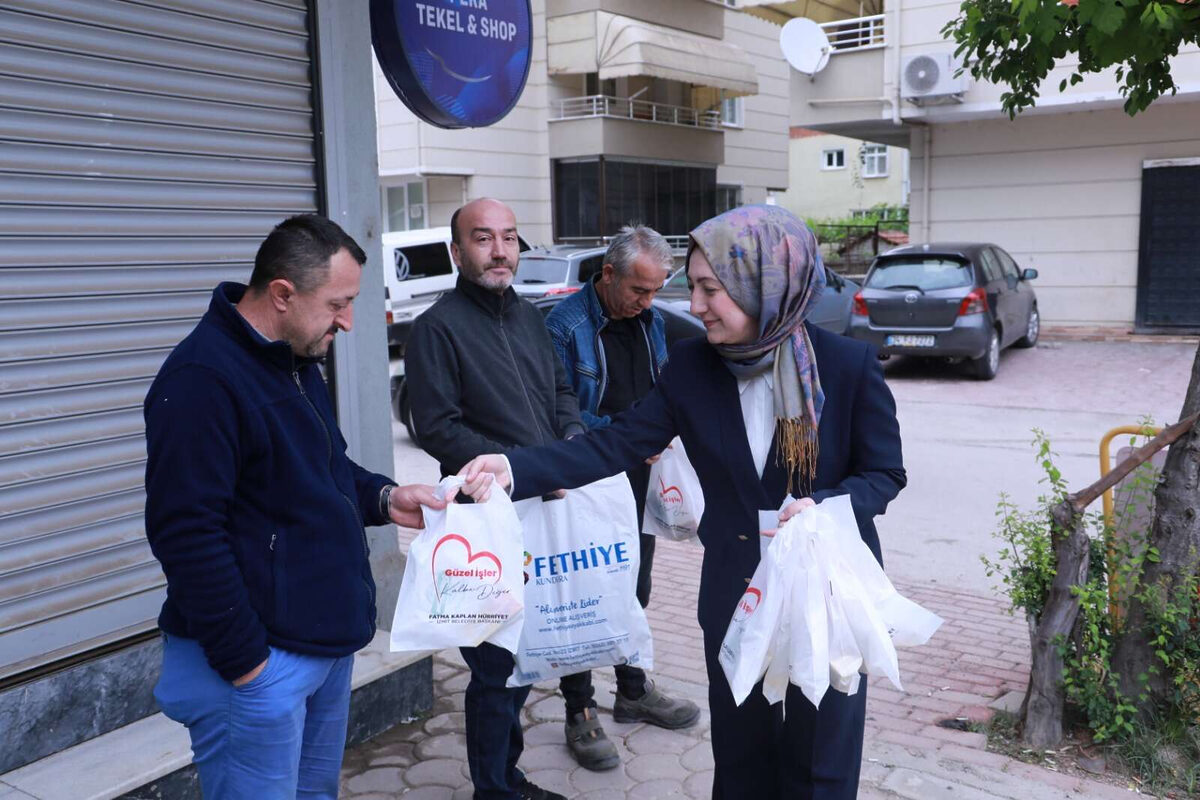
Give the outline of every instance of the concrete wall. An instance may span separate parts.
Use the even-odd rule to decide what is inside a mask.
[[[908,152],[905,148],[888,147],[889,171],[885,178],[862,178],[858,155],[863,141],[831,134],[797,135],[789,144],[789,187],[787,192],[777,195],[777,202],[802,218],[836,218],[848,216],[852,210],[868,208],[879,204],[900,205],[904,202],[904,180]],[[845,153],[845,169],[824,170],[823,150],[841,148]]]
[[[550,129],[550,158],[586,157],[602,153],[608,156],[714,165],[721,162],[725,154],[722,131],[694,127],[653,123],[644,121],[596,117],[552,122]]]
[[[743,186],[743,203],[764,203],[769,189],[785,189],[788,184],[788,105],[790,68],[779,54],[779,26],[750,15],[729,11],[726,16],[726,41],[741,48],[750,56],[758,75],[759,93],[745,98],[744,128],[725,127],[725,162],[718,168],[717,183]]]
[[[1132,119],[1118,109],[1046,115],[932,126],[928,240],[966,239],[992,241],[1010,251],[1022,267],[1038,268],[1041,277],[1034,283],[1045,323],[1130,325],[1134,318],[1138,254],[1142,163],[1145,158],[1200,157],[1200,104],[1165,102]],[[911,231],[914,243],[925,239],[924,133],[916,129],[912,139]]]
[[[707,0],[545,0],[547,16],[556,17],[591,11],[605,11],[647,22],[719,39],[723,37],[726,17],[725,10],[721,5]]]

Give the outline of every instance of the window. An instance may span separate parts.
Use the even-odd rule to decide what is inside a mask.
[[[1003,271],[1006,277],[1019,279],[1021,272],[1017,265],[1008,253],[999,248],[993,248],[993,251],[1000,261]]]
[[[622,225],[635,221],[648,225],[666,235],[682,235],[716,213],[717,199],[716,170],[712,168],[605,159],[581,161],[556,160],[553,164],[553,174],[555,235],[557,239],[594,238],[615,233]]]
[[[723,125],[731,127],[743,127],[744,123],[744,97],[731,97],[722,99],[721,106],[721,121]]]
[[[860,157],[862,165],[862,178],[882,178],[888,176],[888,149],[886,145],[872,144],[865,144],[860,149]]]
[[[870,288],[900,290],[916,287],[924,291],[970,286],[972,282],[970,266],[958,259],[938,256],[901,256],[895,258],[878,260],[868,275],[864,285]]]
[[[448,275],[452,274],[452,266],[448,247],[442,241],[428,244],[416,245],[395,249],[393,255],[397,279],[402,281]]]
[[[737,207],[741,206],[741,195],[742,189],[740,186],[724,185],[718,185],[716,190],[717,194],[716,205],[716,213],[719,214]]]
[[[386,209],[387,231],[402,231],[423,229],[427,227],[426,185],[424,180],[416,180],[393,186],[386,187]]]
[[[845,168],[845,151],[841,148],[823,150],[822,155],[822,168],[826,170],[833,170]]]
[[[1002,271],[998,259],[997,260],[990,248],[983,248],[980,252],[980,259],[985,281],[989,283],[1001,279],[1002,275]]]

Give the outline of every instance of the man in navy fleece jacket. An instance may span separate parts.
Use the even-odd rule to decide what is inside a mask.
[[[338,225],[318,215],[301,215],[280,223],[259,247],[249,287],[227,282],[216,287],[208,312],[164,362],[144,402],[148,451],[146,525],[148,540],[167,577],[167,597],[158,622],[165,636],[162,676],[154,694],[166,715],[188,726],[204,796],[212,798],[336,797],[346,732],[353,653],[371,641],[375,631],[375,590],[363,525],[421,526],[420,506],[445,507],[426,486],[397,487],[389,478],[366,471],[349,459],[318,364],[339,330],[350,330],[365,252]]]

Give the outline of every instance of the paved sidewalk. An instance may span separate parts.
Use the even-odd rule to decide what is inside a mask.
[[[900,591],[943,617],[947,621],[927,646],[900,652],[903,693],[876,679],[871,681],[860,799],[919,800],[1054,800],[1129,797],[1133,792],[1018,762],[987,751],[985,735],[939,726],[941,720],[986,720],[997,701],[1018,702],[1028,677],[1028,637],[1024,623],[1006,614],[1003,602],[991,595],[930,586],[898,585]],[[616,683],[611,669],[595,671],[596,693],[606,731],[623,755],[620,768],[597,774],[575,766],[563,741],[563,703],[552,684],[535,685],[525,709],[526,747],[520,764],[535,783],[581,800],[616,800],[620,798],[710,798],[712,771],[707,710],[693,729],[673,733],[642,724],[619,725],[610,718]],[[468,674],[457,651],[445,651],[434,658],[435,702],[431,717],[399,727],[348,752],[342,776],[342,796],[357,800],[470,798],[462,708]],[[697,544],[660,541],[655,559],[652,601],[648,614],[655,638],[655,678],[665,691],[692,699],[706,709],[706,680],[700,634],[694,611],[702,552]]]

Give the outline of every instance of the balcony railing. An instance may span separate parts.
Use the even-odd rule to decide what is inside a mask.
[[[832,51],[836,53],[882,47],[885,46],[884,15],[877,15],[827,22],[820,26],[826,33],[830,41]]]
[[[703,111],[688,107],[670,105],[647,101],[602,95],[593,95],[560,100],[558,106],[556,120],[562,120],[598,117],[616,118],[718,130],[721,126],[720,112],[715,110]]]

